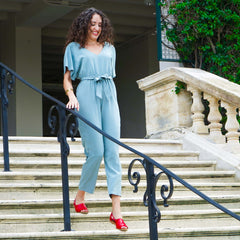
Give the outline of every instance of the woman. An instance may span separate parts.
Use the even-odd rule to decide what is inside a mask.
[[[70,109],[74,108],[87,119],[104,131],[115,138],[120,139],[120,119],[115,86],[113,80],[115,76],[115,59],[116,61],[115,49],[113,45],[113,37],[112,28],[109,20],[101,11],[94,8],[89,8],[82,12],[73,22],[70,28],[65,46],[64,63],[64,74],[63,87],[69,99],[66,107]],[[107,176],[108,192],[112,200],[112,212],[110,216],[110,222],[116,224],[116,228],[126,232],[128,228],[122,219],[120,207],[121,185],[121,165],[119,159],[118,146],[114,143],[100,134],[84,123],[79,120],[79,128],[86,157],[86,161],[83,166],[78,192],[74,201],[75,211],[85,214],[89,212],[85,204],[85,192],[93,193],[95,188],[99,168],[103,157]],[[72,80],[80,79],[76,92],[76,97],[73,91]]]

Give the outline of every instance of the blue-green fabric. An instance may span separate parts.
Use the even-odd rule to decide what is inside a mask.
[[[82,80],[86,78],[93,79],[97,77],[106,76],[114,78],[116,75],[115,71],[115,67],[116,55],[114,46],[106,42],[102,50],[98,55],[92,52],[85,48],[80,48],[79,43],[71,42],[66,48],[64,58],[64,74],[67,66],[69,71],[71,71],[71,80],[79,79],[83,79]]]
[[[115,66],[116,56],[114,46],[106,43],[100,53],[96,54],[84,48],[80,48],[79,43],[71,42],[66,48],[64,58],[64,73],[67,69],[71,71],[71,80],[80,79],[80,82],[77,87],[76,94],[80,106],[79,113],[98,127],[110,135],[117,139],[120,139],[120,118],[115,85],[112,78],[115,77]],[[99,169],[103,156],[107,177],[108,191],[109,195],[121,195],[121,165],[119,159],[118,145],[107,139],[83,122],[79,120],[79,128],[86,157],[86,161],[83,166],[79,187],[80,190],[85,191],[89,193],[93,193],[95,189]]]

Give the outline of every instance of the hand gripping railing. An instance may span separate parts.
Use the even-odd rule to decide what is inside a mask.
[[[68,164],[67,157],[69,154],[69,146],[66,139],[66,110],[94,129],[98,132],[117,144],[143,158],[144,159],[135,159],[130,163],[128,171],[128,177],[130,184],[134,186],[134,192],[138,192],[138,185],[141,177],[139,172],[134,172],[132,175],[132,168],[136,162],[140,162],[145,170],[147,178],[147,188],[143,198],[144,204],[148,207],[150,238],[152,240],[158,239],[158,233],[157,224],[161,219],[161,214],[156,202],[156,196],[155,194],[158,181],[163,174],[166,175],[169,182],[169,187],[165,184],[161,186],[160,193],[165,207],[168,206],[167,201],[172,196],[173,190],[173,179],[174,179],[199,196],[217,208],[240,221],[240,216],[227,209],[210,198],[164,167],[160,164],[144,154],[122,143],[101,130],[78,113],[73,110],[67,109],[66,108],[65,104],[38,89],[24,80],[23,78],[0,62],[1,82],[2,117],[3,133],[4,170],[9,171],[8,135],[7,124],[7,112],[8,102],[6,85],[10,93],[12,92],[14,82],[16,78],[34,90],[57,104],[54,108],[57,109],[59,117],[59,123],[58,140],[60,143],[61,148],[62,178],[63,201],[64,221],[64,231],[71,231],[70,209],[69,204]],[[162,170],[156,174],[154,170],[156,168]]]

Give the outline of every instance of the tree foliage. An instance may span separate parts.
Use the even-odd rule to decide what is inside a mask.
[[[240,0],[206,0],[202,1],[196,0],[176,0],[164,1],[162,0],[160,4],[161,8],[161,15],[162,29],[166,31],[167,38],[174,46],[180,57],[183,61],[185,66],[189,66],[190,63],[192,67],[200,68],[226,78],[236,83],[240,84]]]

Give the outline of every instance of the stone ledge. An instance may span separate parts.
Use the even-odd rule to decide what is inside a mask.
[[[211,95],[215,96],[219,99],[221,99],[236,105],[236,107],[239,107],[240,95],[240,86],[228,80],[211,73],[205,71],[200,69],[192,68],[176,67],[172,67],[156,73],[137,81],[140,89],[145,91],[149,89],[156,88],[154,87],[164,85],[170,82],[178,80],[190,85],[207,93]]]

